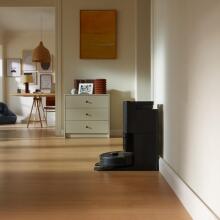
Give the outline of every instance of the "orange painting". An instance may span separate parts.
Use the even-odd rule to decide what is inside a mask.
[[[117,27],[117,10],[81,10],[80,13],[80,59],[115,59],[117,56],[117,49],[116,41],[117,35],[116,31]]]

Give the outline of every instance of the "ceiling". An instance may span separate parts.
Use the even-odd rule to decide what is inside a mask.
[[[55,29],[55,11],[53,7],[0,7],[0,31],[4,32],[5,31],[13,32],[16,31],[51,31]]]

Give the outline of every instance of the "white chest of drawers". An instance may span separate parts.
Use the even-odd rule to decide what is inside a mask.
[[[65,95],[65,137],[109,137],[110,133],[110,97],[107,93],[106,95]]]

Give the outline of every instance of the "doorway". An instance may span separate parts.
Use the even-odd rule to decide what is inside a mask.
[[[56,12],[55,7],[11,7],[0,7],[0,31],[2,33],[2,50],[4,49],[4,53],[2,52],[2,58],[5,62],[4,70],[1,79],[4,85],[4,91],[2,91],[2,102],[7,105],[8,109],[17,116],[16,124],[8,124],[1,126],[0,130],[6,130],[10,131],[14,129],[17,131],[20,129],[28,134],[32,133],[33,129],[40,130],[40,133],[52,133],[47,130],[56,132],[56,111],[55,107],[52,112],[50,107],[47,113],[47,117],[45,117],[47,98],[47,94],[40,98],[42,101],[42,105],[36,105],[36,102],[32,107],[35,96],[31,95],[37,92],[48,94],[56,94],[56,24]],[[49,69],[44,70],[39,63],[32,63],[32,52],[34,48],[36,48],[40,41],[43,41],[46,48],[50,51],[51,57],[51,65]],[[25,92],[25,88],[23,79],[25,75],[31,76],[32,79],[29,84],[30,95],[23,95]],[[14,62],[19,71],[14,74],[9,71]],[[43,77],[48,79],[49,87],[43,87],[42,85],[46,80],[42,81]],[[27,129],[28,122],[30,123]]]

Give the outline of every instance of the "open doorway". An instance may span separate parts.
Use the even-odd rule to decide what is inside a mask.
[[[28,137],[35,135],[36,131],[42,135],[46,136],[55,134],[56,117],[55,98],[56,83],[55,56],[56,52],[55,45],[55,7],[0,7],[0,32],[1,58],[4,64],[1,80],[4,85],[1,87],[0,96],[3,109],[5,109],[16,116],[16,123],[11,122],[4,119],[0,127],[0,131],[9,131],[4,133],[10,137],[10,133],[13,133],[14,138],[15,129],[17,136],[24,136],[25,133]],[[41,40],[45,47],[49,50],[51,57],[50,67],[45,69],[40,63],[32,62],[32,52],[39,44]],[[26,93],[25,82],[26,78],[29,78],[28,87],[29,85],[29,94]]]

